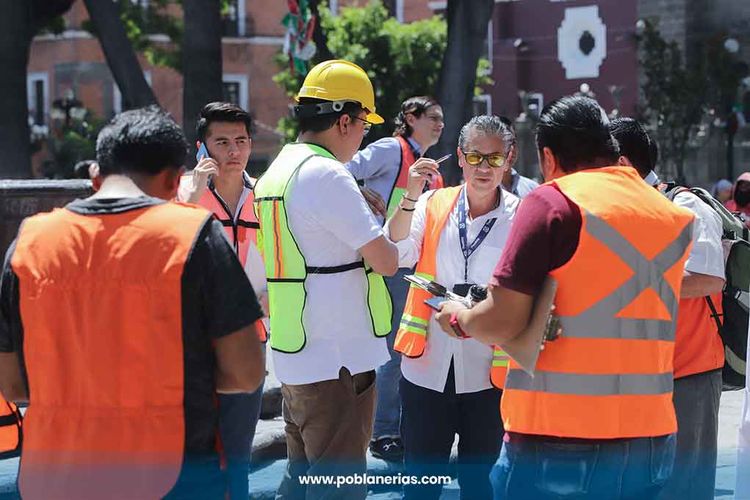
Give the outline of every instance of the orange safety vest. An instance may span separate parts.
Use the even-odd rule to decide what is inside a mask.
[[[425,228],[419,260],[416,266],[416,274],[430,280],[435,280],[437,260],[437,250],[441,234],[461,192],[461,186],[436,190],[427,202]],[[433,310],[423,302],[432,297],[430,293],[412,284],[408,293],[403,314],[394,344],[394,349],[408,357],[416,358],[423,354],[427,341],[427,329]],[[509,356],[496,344],[493,348],[493,358],[490,374],[492,385],[500,389],[504,387],[508,366]]]
[[[631,438],[667,435],[676,432],[677,426],[672,399],[674,336],[683,269],[691,243],[693,214],[671,203],[641,180],[633,168],[605,167],[570,174],[553,181],[562,193],[580,208],[582,221],[578,246],[570,261],[550,273],[559,282],[554,304],[562,326],[562,334],[557,340],[547,342],[539,357],[534,378],[527,375],[512,359],[501,406],[505,430],[518,433],[589,439]]]
[[[228,207],[215,190],[214,185],[209,185],[197,203],[212,212],[217,220],[222,224],[228,239],[232,245],[243,267],[246,263],[248,250],[250,245],[257,245],[257,235],[259,224],[254,209],[254,193],[251,185],[245,185],[252,190],[241,207],[236,223]],[[257,334],[262,343],[267,341],[267,332],[263,322],[260,318],[255,324]],[[256,182],[251,177],[251,182]]]
[[[675,341],[674,368],[674,379],[718,369],[724,367],[724,346],[718,330],[718,326],[704,296],[694,298],[682,298],[679,303]],[[718,314],[722,314],[722,302],[721,293],[717,293],[711,297]]]
[[[19,280],[20,311],[24,327],[24,350],[31,401],[24,421],[24,439],[19,476],[20,491],[23,498],[118,498],[162,498],[175,485],[182,465],[185,443],[182,308],[182,279],[184,267],[197,236],[211,214],[202,208],[172,203],[99,216],[80,215],[64,208],[27,218],[20,229],[11,265]]]
[[[395,136],[399,143],[401,151],[401,161],[396,179],[392,188],[387,205],[388,218],[392,215],[406,190],[409,176],[409,169],[416,161],[413,150],[407,139],[402,136]],[[445,187],[442,175],[439,174],[432,179],[428,186],[429,189],[437,189]]]

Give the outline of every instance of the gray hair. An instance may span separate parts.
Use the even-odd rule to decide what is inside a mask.
[[[469,136],[472,131],[488,136],[495,136],[501,139],[503,142],[506,154],[509,153],[510,149],[516,142],[515,132],[510,121],[494,115],[482,115],[475,116],[467,123],[461,129],[458,140],[459,148],[463,150],[468,146],[468,140]]]

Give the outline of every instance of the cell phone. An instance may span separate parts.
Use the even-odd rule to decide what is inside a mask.
[[[440,305],[441,303],[446,301],[447,300],[443,297],[434,297],[424,300],[424,303],[429,307],[434,310],[439,312],[440,310]]]
[[[202,159],[206,157],[210,157],[204,143],[201,143],[201,144],[196,154],[196,159],[199,163]]]

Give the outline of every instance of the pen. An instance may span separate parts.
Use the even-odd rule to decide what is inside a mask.
[[[437,160],[436,161],[437,164],[439,164],[444,161],[451,157],[453,155],[449,153],[442,157]]]

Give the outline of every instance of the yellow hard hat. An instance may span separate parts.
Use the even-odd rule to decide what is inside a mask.
[[[328,101],[353,101],[359,103],[367,112],[367,121],[374,124],[380,124],[384,122],[383,118],[376,113],[373,86],[365,71],[356,64],[343,60],[329,60],[320,63],[313,67],[307,75],[299,92],[295,98],[296,102],[301,98],[313,98]]]

